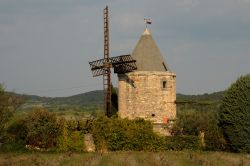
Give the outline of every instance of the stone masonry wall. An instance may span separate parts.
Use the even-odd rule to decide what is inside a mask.
[[[137,117],[143,118],[151,121],[156,124],[167,124],[170,120],[174,120],[176,117],[176,103],[175,105],[176,97],[176,74],[169,72],[162,72],[140,71],[133,72],[121,75],[118,75],[119,81],[119,111],[118,113],[121,118],[126,118],[133,119]]]

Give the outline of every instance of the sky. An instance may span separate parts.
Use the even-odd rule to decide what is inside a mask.
[[[35,0],[0,0],[0,81],[7,91],[44,96],[68,96],[95,90],[102,89],[102,77],[93,77],[88,62],[99,59],[103,57],[103,10],[108,4],[110,13],[110,57],[127,54],[131,54],[145,28],[144,18],[149,18],[153,21],[149,28],[170,69],[177,75],[177,93],[190,94],[197,94],[210,93],[227,89],[237,78],[250,72],[250,0],[135,0]],[[113,85],[117,86],[117,76],[112,74]]]

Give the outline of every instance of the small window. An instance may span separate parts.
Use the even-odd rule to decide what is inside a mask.
[[[163,89],[166,89],[167,87],[167,81],[163,81],[162,84]]]

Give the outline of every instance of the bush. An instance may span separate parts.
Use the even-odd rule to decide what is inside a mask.
[[[153,127],[151,122],[141,119],[137,119],[133,120],[114,118],[100,117],[93,122],[92,131],[97,150],[109,150],[113,151],[122,150],[145,151],[152,151],[175,150],[180,150],[189,149],[196,150],[200,149],[200,141],[198,136],[172,136],[166,137],[157,135],[153,131]]]
[[[13,140],[11,140],[1,146],[0,148],[0,152],[6,152],[4,153],[13,152],[27,152],[27,150],[24,145],[24,142],[20,141],[17,142]]]
[[[182,135],[184,136],[177,135],[179,136],[174,136],[166,137],[165,144],[166,150],[173,150],[177,151],[186,150],[199,150],[201,149],[200,140],[198,136],[186,135]]]
[[[205,149],[208,150],[226,150],[227,148],[226,142],[222,133],[222,132],[218,126],[218,115],[216,111],[205,111],[187,110],[183,110],[178,112],[178,118],[174,126],[172,131],[174,135],[185,135],[198,136],[201,130],[205,132],[204,140],[205,138]]]
[[[6,127],[6,137],[7,139],[3,145],[2,144],[1,151],[6,152],[11,152],[15,151],[16,152],[20,152],[27,151],[27,149],[25,149],[26,140],[27,130],[24,119],[19,117],[20,118],[16,118],[12,119],[11,120],[10,124]]]
[[[241,77],[234,83],[233,83],[225,93],[220,109],[219,114],[220,127],[221,127],[225,136],[226,140],[227,140],[232,151],[237,152],[250,152],[250,74],[247,75],[242,77]]]
[[[211,120],[215,119],[214,118],[214,112],[210,111],[205,111],[187,110],[177,111],[178,115],[177,116],[178,118],[173,128],[173,131],[172,131],[174,135],[198,135],[200,131],[205,130],[206,130],[211,123]]]
[[[204,137],[205,141],[205,150],[214,151],[223,151],[228,150],[228,146],[223,134],[221,130],[218,125],[219,121],[218,120],[218,114],[216,113],[214,113],[209,122],[209,124],[206,129],[205,131],[204,129],[205,135]]]
[[[22,97],[14,96],[11,95],[7,93],[6,94],[3,87],[0,83],[0,143],[6,143],[7,140],[8,142],[8,135],[6,132],[6,130],[9,124],[10,120],[13,116],[15,111],[22,103],[23,102]]]
[[[7,126],[9,122],[9,121],[13,115],[13,110],[7,109],[0,109],[0,142],[5,142],[7,137],[8,137],[6,131]]]
[[[42,150],[56,150],[65,152],[68,151],[73,151],[80,152],[84,151],[84,134],[86,131],[83,121],[77,120],[66,120],[63,118],[57,118],[55,114],[47,111],[42,108],[35,108],[35,110],[27,114],[27,116],[15,118],[9,126],[7,131],[8,133],[9,141],[4,148],[8,150],[13,149],[13,150],[24,149],[26,144],[30,149],[36,149],[40,148]]]
[[[61,152],[72,151],[79,152],[83,152],[85,149],[84,140],[84,136],[83,123],[81,123],[78,121],[72,120],[66,121],[65,119],[61,118],[59,123],[60,125],[60,129],[59,136],[57,140],[57,150]]]
[[[26,140],[27,135],[28,131],[27,127],[25,123],[25,118],[21,117],[19,117],[12,121],[12,122],[9,126],[7,130],[8,134],[10,138],[10,139],[23,144],[23,146],[25,146]]]
[[[154,133],[153,132],[153,128],[151,123],[142,119],[130,120],[126,119],[112,118],[108,118],[103,116],[94,120],[92,130],[94,141],[98,150],[109,150],[113,151],[120,150],[131,150],[140,151],[144,150],[149,151],[156,151],[164,148],[164,142],[163,144],[164,139]]]
[[[57,122],[56,115],[47,111],[42,108],[35,108],[35,110],[29,114],[30,115],[26,117],[25,122],[27,129],[26,143],[29,145],[41,148],[45,148],[46,149],[55,147],[58,134],[58,127]]]

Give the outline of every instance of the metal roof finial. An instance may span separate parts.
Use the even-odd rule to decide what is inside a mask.
[[[144,22],[146,27],[146,29],[148,24],[152,24],[152,23],[151,19],[147,18],[149,19],[144,18]]]

